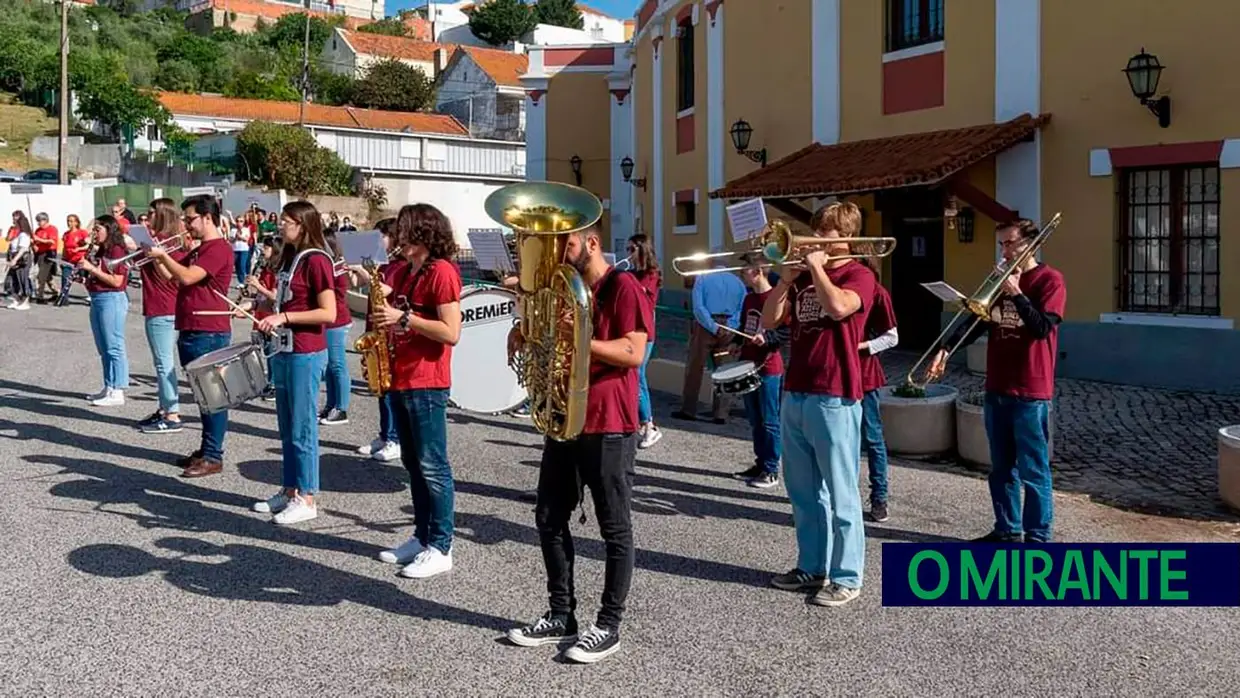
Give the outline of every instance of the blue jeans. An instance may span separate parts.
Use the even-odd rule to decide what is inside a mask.
[[[402,447],[402,461],[410,476],[412,499],[415,511],[415,536],[423,546],[434,547],[445,554],[451,552],[454,530],[454,483],[446,445],[447,433],[446,412],[449,394],[448,389],[416,389],[390,392],[391,401],[398,437]]]
[[[325,350],[312,353],[281,353],[271,358],[272,381],[276,389],[276,409],[282,449],[282,484],[285,489],[294,489],[305,496],[318,493],[320,468],[319,449],[319,425],[316,412],[319,389],[328,354]]]
[[[239,284],[244,284],[246,275],[248,274],[251,255],[251,251],[234,251],[235,271]]]
[[[91,295],[92,301],[89,315],[91,328],[97,351],[101,360],[104,386],[111,389],[124,390],[129,386],[129,366],[125,338],[125,322],[130,300],[125,292],[98,292]]]
[[[763,376],[758,389],[743,396],[744,407],[751,426],[755,464],[771,474],[778,474],[781,452],[781,438],[780,405],[783,376],[778,375]]]
[[[378,438],[383,441],[389,443],[399,443],[399,437],[397,433],[394,419],[391,392],[384,394],[379,400],[379,433]]]
[[[231,332],[220,333],[196,331],[181,331],[177,339],[177,348],[182,368],[196,359],[213,351],[227,347],[231,342]],[[224,443],[228,421],[228,411],[224,410],[213,414],[201,414],[202,434],[198,455],[203,459],[222,463]]]
[[[654,352],[654,344],[648,342],[645,355],[639,369],[638,378],[638,402],[639,424],[646,424],[652,422],[652,407],[649,389],[647,379],[647,366]]]
[[[888,482],[889,466],[880,408],[879,389],[865,393],[862,403],[861,443],[866,452],[869,468],[870,499],[872,504],[886,503],[888,498]]]
[[[984,404],[984,416],[992,464],[988,479],[995,518],[995,532],[1009,534],[1024,534],[1028,542],[1050,542],[1053,517],[1052,486],[1049,447],[1049,424],[1050,402],[986,392]],[[1021,487],[1023,483],[1025,495],[1023,510],[1021,504]]]
[[[349,406],[351,389],[351,380],[347,363],[347,341],[350,324],[336,328],[326,329],[327,354],[326,365],[326,383],[327,397],[326,408],[347,411]]]
[[[861,588],[863,580],[865,537],[859,488],[859,475],[861,404],[833,396],[786,392],[782,406],[782,436],[785,487],[792,505],[798,548],[798,569],[813,575],[826,575],[834,583],[851,588]]]
[[[158,316],[145,318],[145,332],[152,353],[160,410],[166,414],[179,414],[178,378],[176,373],[175,356],[177,334],[174,316]]]

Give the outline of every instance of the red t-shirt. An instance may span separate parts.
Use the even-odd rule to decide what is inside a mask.
[[[992,310],[987,350],[986,390],[1030,399],[1049,400],[1053,397],[1057,350],[1058,324],[1053,326],[1048,337],[1041,339],[1035,338],[1024,325],[1011,298],[1003,295]],[[1022,292],[1036,309],[1063,317],[1066,304],[1066,290],[1062,273],[1042,263],[1033,269],[1021,274],[1019,284]]]
[[[290,298],[280,306],[280,311],[291,313],[308,311],[319,309],[317,297],[320,292],[334,289],[334,282],[331,258],[325,254],[310,254],[300,260],[289,283]],[[302,354],[313,353],[326,350],[325,324],[291,324],[287,326],[293,331],[293,353]]]
[[[273,314],[274,310],[272,302],[264,296],[256,294],[252,306],[251,313],[255,318],[260,320]],[[260,284],[265,288],[269,290],[276,290],[278,281],[274,272],[268,265],[264,265],[259,272],[257,277]],[[256,323],[254,328],[257,329]]]
[[[583,434],[630,434],[637,431],[639,424],[637,408],[638,400],[638,370],[634,368],[621,368],[595,360],[591,360],[587,410]],[[604,341],[614,340],[636,331],[649,333],[652,324],[651,307],[644,288],[632,273],[618,272],[613,267],[594,285],[593,338]]]
[[[198,247],[187,254],[182,264],[187,267],[197,266],[205,271],[208,276],[195,285],[178,285],[175,313],[175,326],[178,331],[192,331],[216,333],[231,333],[231,319],[229,315],[195,315],[193,311],[206,310],[231,310],[230,306],[214,292],[227,295],[230,282],[234,272],[234,256],[229,242],[222,237],[208,241],[202,242]]]
[[[872,304],[877,283],[874,273],[862,263],[852,261],[840,267],[827,269],[827,277],[838,287],[855,292],[861,299],[861,309],[838,323],[827,316],[820,306],[812,279],[808,272],[800,275],[790,291],[791,350],[785,385],[788,392],[835,396],[852,400],[861,400],[863,393],[858,345],[863,340],[866,317]]]
[[[407,261],[401,258],[394,258],[393,261],[379,267],[379,272],[383,283],[391,288],[395,289],[395,281],[408,265]],[[373,325],[370,318],[373,309],[368,298],[367,311],[367,317],[364,331],[369,332],[373,330]],[[393,290],[393,295],[389,297],[389,303],[395,303],[395,290]]]
[[[173,279],[165,279],[160,273],[157,262],[148,262],[139,269],[143,285],[142,289],[143,311],[144,317],[159,317],[175,315],[178,285]],[[187,253],[179,251],[169,254],[171,258],[179,263],[185,259]]]
[[[85,256],[85,250],[77,250],[77,248],[85,243],[89,237],[89,232],[83,229],[78,228],[66,232],[63,239],[63,245],[62,256],[65,261],[71,264],[78,264]]]
[[[333,285],[335,292],[337,312],[335,321],[327,326],[332,329],[342,327],[352,322],[352,316],[347,301],[347,292],[349,288],[349,280],[347,272],[333,278]]]
[[[104,265],[104,260],[117,259],[127,256],[128,252],[124,245],[116,245],[102,251],[95,263],[110,274],[127,279],[128,271],[128,264],[121,264],[110,270]],[[91,273],[84,284],[90,294],[114,292],[122,292],[126,290],[127,283],[122,283],[121,287],[113,287],[102,283]]]
[[[872,308],[868,314],[862,341],[876,338],[884,334],[896,326],[896,320],[889,292],[880,284],[876,284]],[[860,356],[863,391],[867,393],[882,387],[886,384],[886,377],[878,356],[866,352]]]
[[[740,337],[743,342],[739,356],[741,361],[751,361],[762,367],[761,375],[781,375],[784,370],[783,358],[780,351],[772,349],[766,345],[758,345]],[[741,313],[741,331],[753,336],[763,333],[761,320],[763,306],[771,291],[761,293],[753,292],[748,293],[743,302]]]
[[[662,282],[660,269],[656,268],[633,273],[642,287],[646,291],[653,316],[653,310],[657,305]],[[655,333],[656,328],[652,322],[649,332],[648,341],[652,343],[656,340]]]
[[[60,237],[58,229],[54,226],[49,224],[36,229],[33,234],[32,247],[35,253],[47,253],[56,251],[58,242]]]
[[[414,272],[408,264],[402,266],[390,285],[393,289],[389,302],[393,307],[410,309],[413,315],[426,319],[437,320],[439,306],[460,301],[462,288],[460,273],[455,264],[447,260],[438,259],[427,262]],[[413,331],[394,332],[394,349],[391,390],[438,389],[450,389],[452,346],[437,341]]]

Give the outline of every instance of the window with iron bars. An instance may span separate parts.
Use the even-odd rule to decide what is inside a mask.
[[[1120,215],[1118,242],[1118,306],[1121,311],[1215,316],[1219,314],[1220,187],[1218,165],[1211,164],[1164,168],[1132,169],[1121,172],[1118,195]]]
[[[886,0],[886,22],[887,28],[886,51],[890,52],[914,47],[944,40],[944,0]]]

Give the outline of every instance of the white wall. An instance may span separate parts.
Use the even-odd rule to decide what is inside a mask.
[[[467,23],[453,26],[444,26],[436,25],[436,41],[443,43],[460,44],[494,49],[499,48],[491,45],[475,36]]]
[[[624,41],[622,25],[620,36],[616,38],[609,38],[602,33],[596,36],[587,30],[578,30],[554,25],[538,24],[535,29],[523,38],[523,43],[539,45],[571,45],[597,43],[620,42]],[[590,27],[590,19],[593,15],[585,15],[587,29]]]
[[[11,215],[13,211],[20,210],[25,212],[33,228],[35,224],[35,216],[41,212],[47,213],[51,224],[63,233],[66,228],[66,219],[69,214],[77,214],[85,227],[95,215],[95,198],[94,194],[96,186],[83,179],[66,185],[42,185],[42,193],[28,195],[11,193],[13,184],[0,184],[0,209],[6,229],[11,225]],[[102,183],[116,183],[113,178]]]
[[[471,228],[493,228],[499,225],[488,217],[483,207],[486,197],[505,184],[463,180],[438,180],[375,176],[374,181],[383,185],[387,190],[388,208],[397,210],[402,206],[415,203],[428,203],[440,209],[451,221],[458,246],[465,250],[471,247],[466,233]]]
[[[283,190],[267,191],[257,188],[251,188],[241,185],[234,185],[227,190],[223,198],[223,208],[238,216],[246,211],[252,203],[256,203],[260,209],[270,212],[279,212],[290,199]]]

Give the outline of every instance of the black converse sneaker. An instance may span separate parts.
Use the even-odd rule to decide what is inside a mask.
[[[785,591],[812,591],[822,588],[825,582],[825,576],[812,575],[799,569],[793,569],[787,573],[774,577],[771,581],[772,586]]]
[[[341,425],[350,423],[346,412],[335,408],[331,408],[324,413],[320,419],[320,423],[324,425]]]
[[[565,658],[578,663],[595,663],[618,651],[620,647],[620,639],[618,630],[601,628],[591,623],[590,627],[574,645],[566,651]]]
[[[1025,540],[1023,534],[1019,533],[1005,533],[991,530],[991,532],[981,537],[973,539],[972,542],[981,543],[996,543],[1000,544],[1009,543],[1021,543]]]
[[[571,616],[566,620],[554,616],[549,612],[531,625],[508,631],[507,638],[514,644],[524,647],[534,647],[576,640],[578,635],[577,621]]]
[[[765,472],[764,468],[758,465],[754,465],[747,469],[733,474],[733,478],[740,480],[747,481],[760,476]]]

